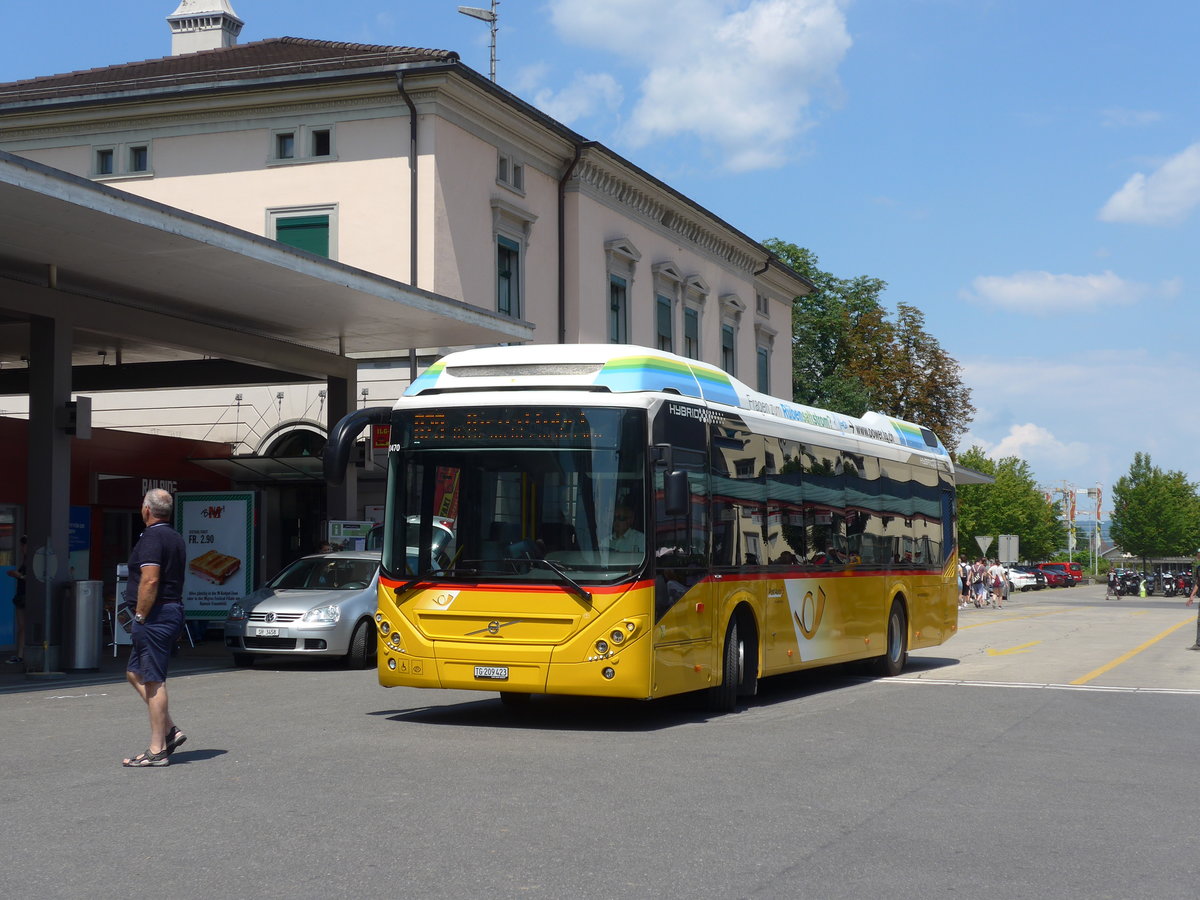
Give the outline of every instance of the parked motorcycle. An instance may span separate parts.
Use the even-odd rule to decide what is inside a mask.
[[[1129,571],[1124,571],[1118,576],[1116,588],[1117,596],[1137,596],[1140,594],[1142,579],[1140,573]]]
[[[1160,588],[1164,597],[1175,597],[1177,592],[1177,583],[1175,573],[1168,572],[1164,572],[1159,575]]]

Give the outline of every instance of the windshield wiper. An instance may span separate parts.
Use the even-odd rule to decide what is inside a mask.
[[[590,605],[592,604],[592,595],[564,571],[560,566],[548,559],[542,558],[518,560],[519,562],[543,565],[558,575],[569,591],[579,596],[582,601]]]

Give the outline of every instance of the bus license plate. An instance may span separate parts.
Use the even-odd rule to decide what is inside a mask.
[[[277,637],[281,634],[279,628],[255,628],[255,636],[262,637]]]
[[[509,669],[505,666],[474,666],[474,677],[477,679],[500,680],[507,680],[509,676]]]

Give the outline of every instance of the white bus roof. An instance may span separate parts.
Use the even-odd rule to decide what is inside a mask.
[[[802,423],[851,436],[896,444],[936,456],[949,457],[945,448],[933,433],[922,426],[871,411],[859,418],[802,405],[754,391],[716,366],[658,350],[632,345],[604,344],[570,344],[566,345],[531,345],[479,348],[452,353],[435,362],[410,385],[403,395],[409,398],[428,393],[542,388],[546,390],[607,390],[613,393],[662,393],[692,398],[794,423]]]

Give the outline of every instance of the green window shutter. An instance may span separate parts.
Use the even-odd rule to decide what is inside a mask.
[[[502,236],[497,236],[497,309],[501,314],[518,318],[522,316],[520,292],[520,246],[515,242]]]
[[[281,243],[325,257],[329,256],[330,227],[328,215],[279,218],[275,219],[276,239]]]

